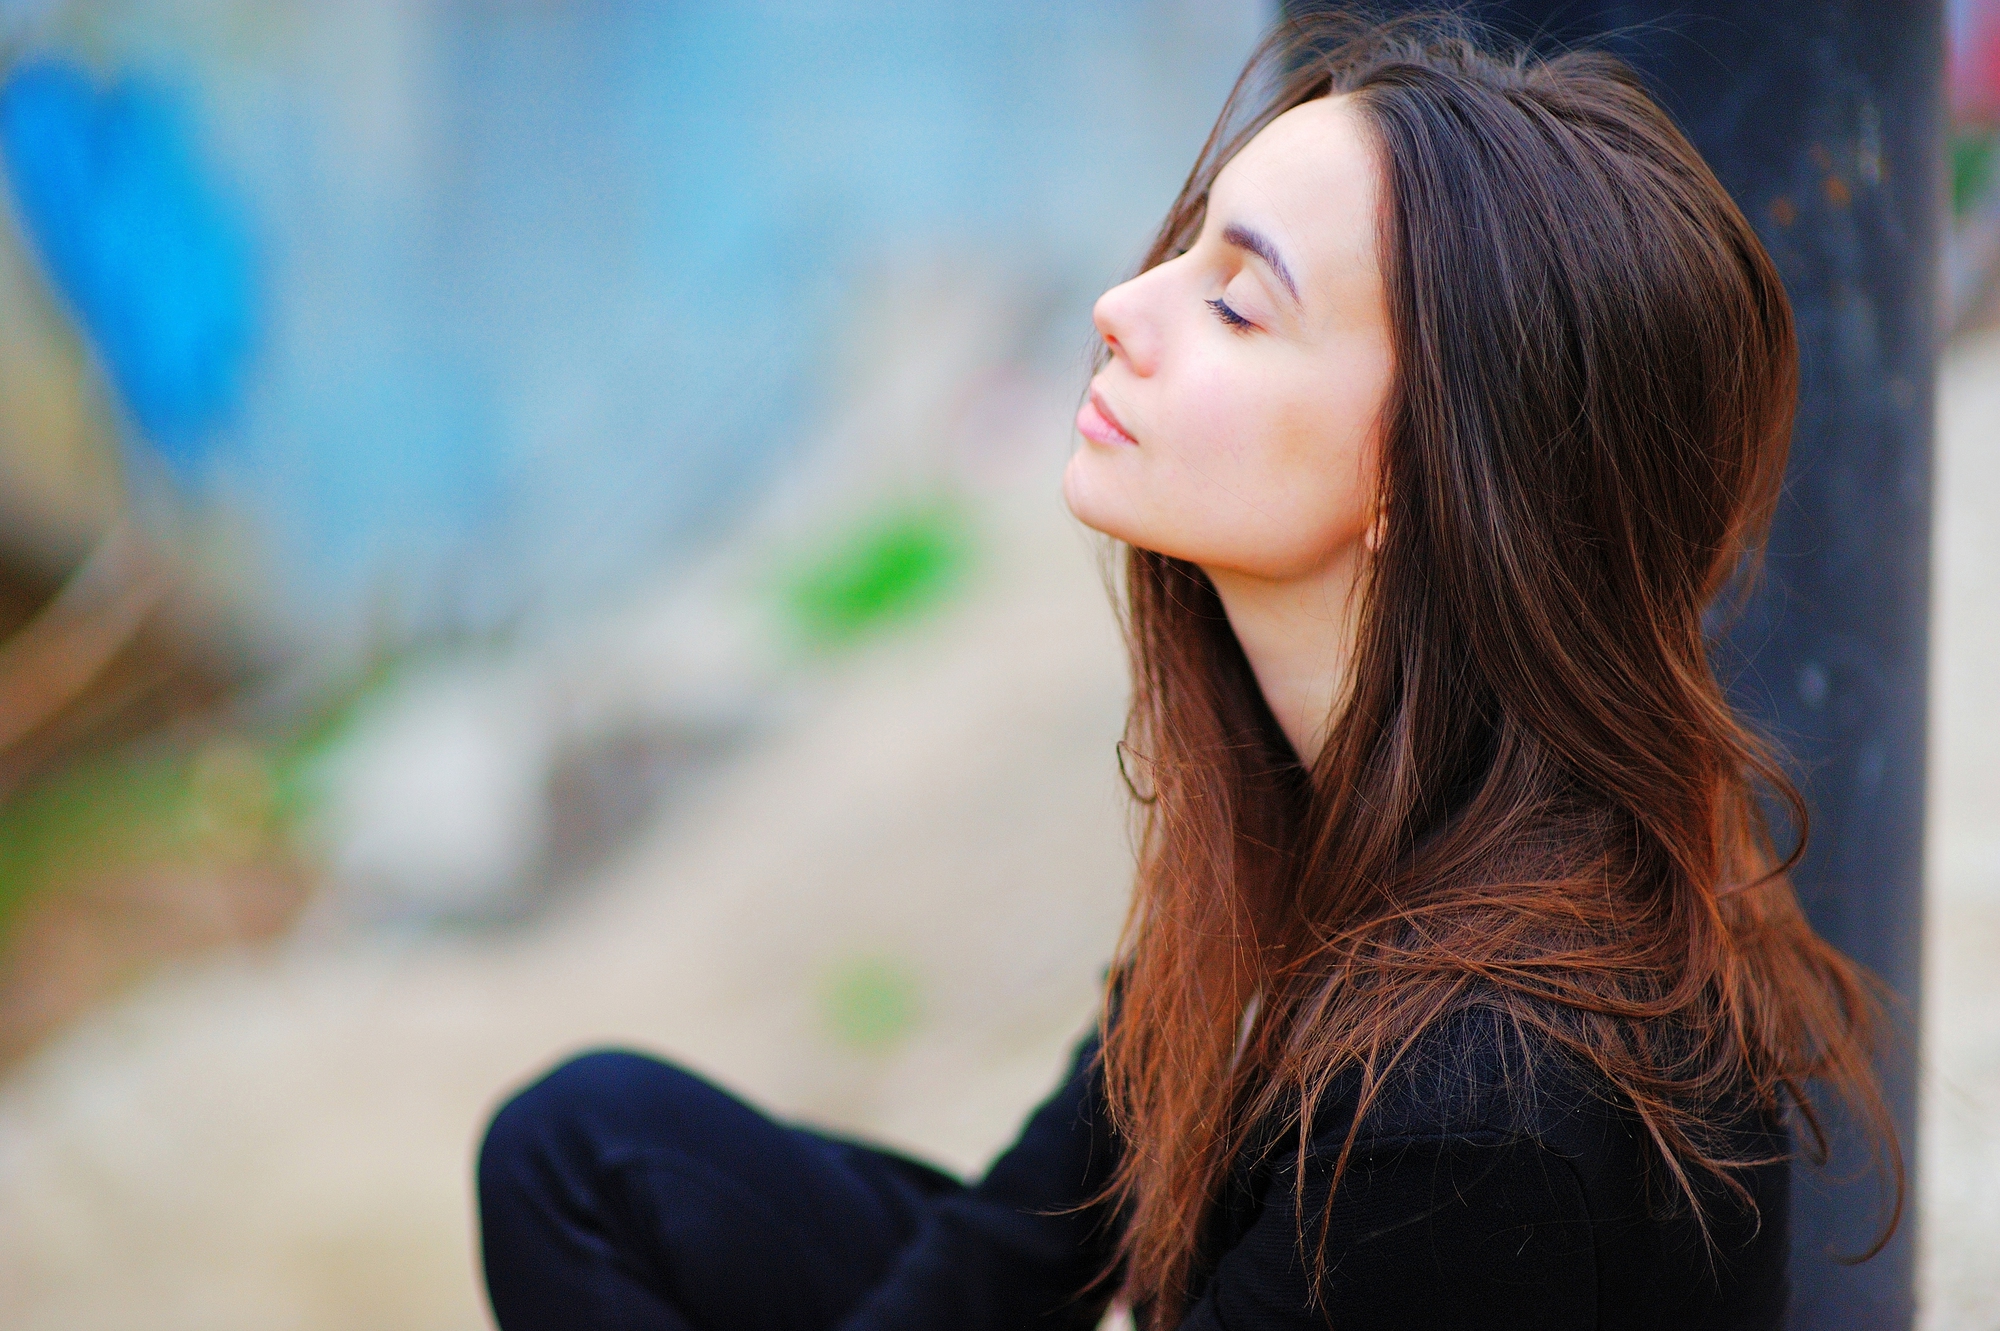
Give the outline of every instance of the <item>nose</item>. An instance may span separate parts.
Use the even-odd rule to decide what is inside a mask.
[[[1144,308],[1144,274],[1103,292],[1093,306],[1093,323],[1115,358],[1124,361],[1132,372],[1143,377],[1153,372],[1157,355],[1157,341]]]

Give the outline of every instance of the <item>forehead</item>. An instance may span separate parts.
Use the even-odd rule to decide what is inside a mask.
[[[1360,112],[1344,98],[1330,97],[1307,102],[1280,115],[1254,137],[1219,174],[1210,195],[1210,215],[1218,226],[1240,222],[1271,237],[1308,288],[1347,284],[1358,265],[1374,276],[1380,180],[1376,151]]]

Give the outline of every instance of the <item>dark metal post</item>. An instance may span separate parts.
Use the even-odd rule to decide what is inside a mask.
[[[1936,279],[1944,214],[1943,0],[1497,0],[1474,10],[1515,36],[1600,41],[1638,66],[1756,226],[1784,276],[1797,319],[1803,370],[1797,430],[1763,588],[1730,635],[1740,700],[1794,755],[1814,818],[1809,855],[1795,878],[1819,932],[1872,970],[1899,996],[1898,1044],[1883,1057],[1881,1073],[1911,1167],[1911,1194],[1903,1225],[1885,1252],[1860,1266],[1834,1259],[1866,1249],[1881,1217],[1851,1134],[1828,1171],[1801,1168],[1794,1177],[1793,1328],[1906,1331],[1914,1303],[1917,1018],[1921,943],[1932,411],[1939,308]]]

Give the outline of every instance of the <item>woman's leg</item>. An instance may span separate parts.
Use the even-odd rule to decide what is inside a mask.
[[[606,1051],[575,1058],[514,1098],[496,1116],[481,1151],[478,1174],[486,1281],[503,1331],[585,1331],[592,1328],[671,1331],[815,1331],[836,1321],[879,1279],[919,1226],[928,1197],[960,1186],[947,1176],[900,1158],[780,1125],[690,1073],[639,1054]]]

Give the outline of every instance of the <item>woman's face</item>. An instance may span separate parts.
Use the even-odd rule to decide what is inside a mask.
[[[1066,500],[1078,520],[1128,543],[1223,572],[1277,581],[1307,578],[1354,554],[1374,522],[1377,423],[1392,371],[1387,304],[1376,253],[1380,183],[1374,150],[1358,113],[1332,97],[1284,113],[1251,140],[1215,179],[1199,238],[1188,251],[1103,294],[1093,318],[1111,353],[1076,421],[1084,441],[1069,461],[1064,483]]]

